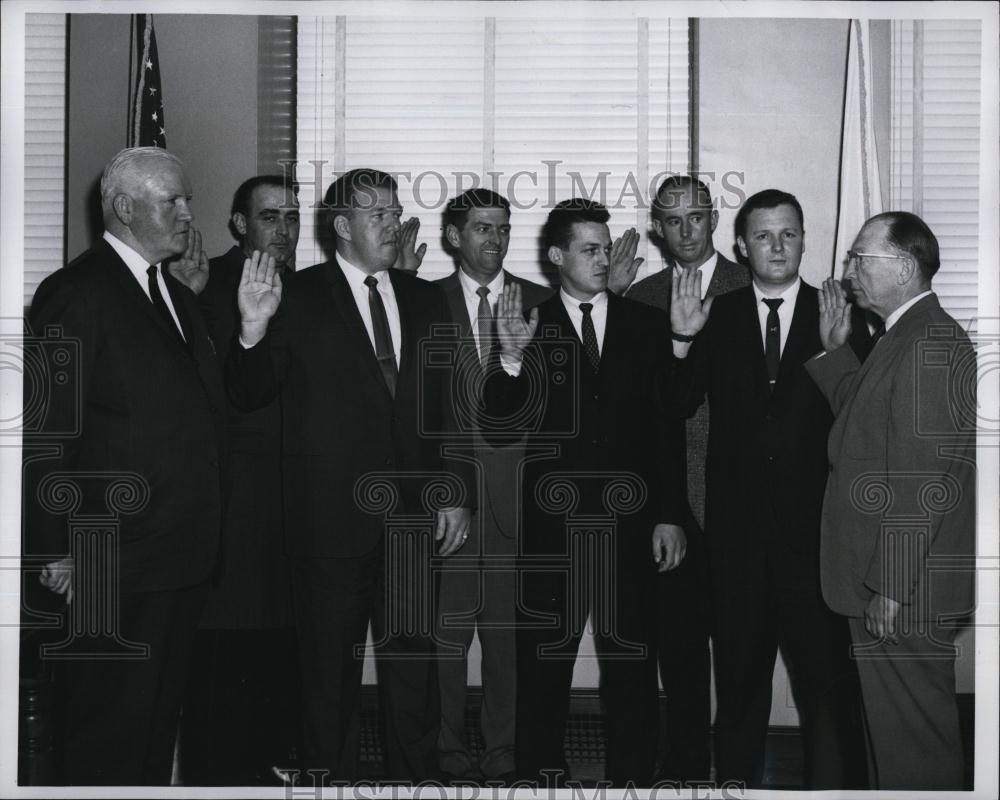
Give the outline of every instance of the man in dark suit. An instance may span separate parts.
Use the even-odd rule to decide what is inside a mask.
[[[436,747],[440,717],[433,636],[434,593],[430,573],[431,550],[437,540],[441,557],[457,552],[467,535],[474,490],[471,472],[465,465],[442,457],[442,447],[454,426],[451,381],[445,371],[427,366],[423,345],[450,317],[443,290],[404,271],[391,269],[398,256],[401,211],[393,178],[374,169],[349,171],[332,184],[325,199],[337,247],[335,259],[282,278],[270,255],[255,253],[244,270],[238,292],[240,313],[239,344],[233,346],[227,366],[230,395],[237,407],[250,411],[281,397],[283,484],[286,538],[291,558],[294,614],[298,633],[303,695],[304,766],[327,771],[327,778],[350,781],[357,773],[359,694],[367,626],[372,622],[382,701],[385,777],[414,783],[438,775]]]
[[[711,761],[709,737],[711,668],[709,640],[711,593],[709,589],[704,537],[705,471],[709,422],[708,405],[703,403],[686,423],[686,465],[688,509],[690,513],[684,524],[688,545],[685,561],[676,569],[657,576],[658,660],[662,685],[667,696],[666,734],[659,775],[662,780],[684,781],[708,780]],[[652,202],[651,215],[652,226],[666,252],[669,267],[628,287],[631,275],[611,272],[609,288],[669,313],[673,275],[702,271],[702,297],[713,297],[749,285],[750,270],[725,258],[714,249],[713,234],[719,220],[707,185],[688,175],[671,175],[662,182]]]
[[[825,442],[833,418],[828,405],[803,368],[818,347],[817,291],[800,280],[798,270],[805,246],[800,203],[789,193],[768,189],[749,197],[736,218],[737,246],[750,264],[753,285],[703,301],[699,272],[673,275],[671,314],[675,358],[674,389],[680,391],[683,405],[692,413],[707,395],[710,415],[707,466],[705,525],[714,609],[713,644],[718,709],[716,719],[717,781],[736,780],[758,788],[762,783],[775,656],[780,643],[790,674],[805,746],[805,786],[810,789],[843,787],[843,725],[838,718],[847,708],[841,689],[851,683],[845,626],[824,604],[819,589],[818,552],[820,511],[827,473]]]
[[[486,380],[483,424],[488,438],[529,432],[521,485],[522,541],[519,560],[517,758],[520,777],[547,783],[542,770],[558,770],[556,782],[566,778],[567,764],[563,749],[573,669],[584,624],[591,613],[601,668],[601,688],[607,719],[608,747],[605,777],[615,785],[651,783],[654,768],[658,719],[651,605],[656,565],[673,570],[684,558],[682,448],[679,422],[666,419],[659,401],[658,376],[662,378],[669,363],[666,314],[606,292],[611,246],[606,208],[589,200],[571,200],[555,205],[542,232],[548,256],[559,272],[561,291],[524,317],[520,286],[506,286],[498,311],[499,360]]]
[[[884,332],[863,366],[846,342],[853,324],[842,288],[828,279],[820,296],[820,332],[824,352],[805,366],[833,407],[836,418],[829,439],[830,474],[823,507],[821,565],[823,595],[832,610],[848,618],[861,685],[872,787],[881,790],[962,790],[964,766],[955,692],[956,623],[973,611],[976,495],[976,354],[962,328],[942,308],[930,285],[940,263],[937,239],[920,217],[904,212],[888,212],[867,221],[855,240],[845,275],[856,303],[884,321]]]
[[[283,551],[281,494],[274,489],[281,485],[280,408],[276,400],[259,410],[243,413],[228,402],[227,413],[232,489],[224,519],[220,560],[202,616],[182,719],[181,760],[185,785],[273,785],[273,767],[288,767],[297,734],[297,671],[287,559]],[[239,244],[210,262],[209,279],[198,297],[223,369],[239,325],[237,290],[245,261],[255,250],[271,254],[279,271],[293,272],[299,231],[299,207],[295,192],[280,175],[262,175],[243,182],[234,194],[230,224]]]
[[[105,235],[94,247],[41,283],[28,316],[32,331],[77,343],[79,383],[69,391],[52,391],[42,429],[56,446],[50,458],[26,460],[24,472],[27,553],[52,559],[41,575],[43,586],[67,595],[71,632],[55,650],[56,711],[65,781],[72,784],[169,784],[179,711],[197,622],[218,550],[223,494],[224,394],[220,370],[194,295],[163,268],[168,260],[181,255],[180,269],[198,275],[208,268],[192,223],[190,184],[177,157],[152,147],[123,150],[106,166],[100,185]],[[58,357],[59,348],[45,348],[52,374],[73,372]],[[105,532],[83,533],[95,518],[116,533],[106,550]]]
[[[442,718],[438,747],[441,767],[446,776],[512,780],[515,770],[515,710],[516,688],[515,627],[516,587],[512,563],[517,551],[517,467],[524,455],[524,446],[491,447],[477,431],[471,448],[484,485],[479,512],[472,517],[470,538],[459,557],[444,560],[441,569],[436,635],[442,646],[438,665]],[[502,268],[510,239],[510,204],[505,198],[487,189],[477,188],[449,200],[444,213],[444,232],[459,265],[455,273],[439,281],[461,335],[460,361],[474,374],[460,384],[469,389],[467,408],[476,408],[483,373],[495,342],[494,315],[505,285],[519,285],[525,307],[534,307],[552,294],[551,289],[514,276]],[[482,653],[481,674],[483,697],[480,718],[484,747],[477,767],[465,735],[468,650],[477,631]]]

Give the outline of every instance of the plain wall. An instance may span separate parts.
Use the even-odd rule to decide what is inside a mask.
[[[702,19],[699,24],[699,169],[721,176],[727,172],[741,175],[744,198],[765,188],[778,188],[793,193],[802,205],[805,219],[805,252],[801,268],[804,279],[815,285],[831,273],[836,224],[840,140],[848,26],[848,20],[738,19]],[[733,257],[735,208],[722,208],[714,242],[721,253]],[[730,207],[740,200],[731,190],[715,191]],[[741,185],[738,177],[732,176],[726,185]]]
[[[226,227],[233,192],[242,181],[256,173],[257,133],[257,16],[185,15],[157,15],[154,19],[162,83],[167,148],[183,160],[192,185],[195,225],[203,234],[203,245],[211,257],[222,253],[234,243]],[[107,161],[126,144],[129,58],[129,15],[71,14],[70,19],[67,161],[67,254],[70,259],[89,247],[100,231],[94,188]]]

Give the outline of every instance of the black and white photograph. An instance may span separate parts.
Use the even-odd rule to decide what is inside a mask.
[[[225,0],[7,0],[3,3],[0,232],[0,796],[16,797],[458,798],[472,800],[839,796],[996,798],[1000,782],[1000,8],[992,2],[541,0]]]

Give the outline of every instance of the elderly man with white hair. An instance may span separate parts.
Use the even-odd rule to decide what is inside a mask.
[[[193,292],[207,278],[207,262],[192,223],[190,183],[178,158],[158,148],[132,148],[119,152],[106,167],[100,186],[105,233],[95,246],[46,279],[36,292],[28,318],[32,332],[70,347],[39,347],[54,381],[45,394],[40,432],[53,447],[25,459],[25,553],[46,565],[40,576],[43,586],[65,597],[70,624],[54,665],[60,771],[55,780],[71,784],[169,784],[181,696],[198,617],[217,556],[223,498],[224,391],[220,370]],[[104,545],[78,523],[102,521]]]

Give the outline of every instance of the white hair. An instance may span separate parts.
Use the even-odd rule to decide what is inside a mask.
[[[163,148],[155,147],[135,147],[124,149],[118,152],[106,166],[102,175],[100,186],[102,209],[105,218],[113,212],[113,202],[116,195],[134,188],[137,181],[148,175],[148,170],[139,168],[141,162],[156,159],[167,161],[183,168],[182,162],[174,155]]]

